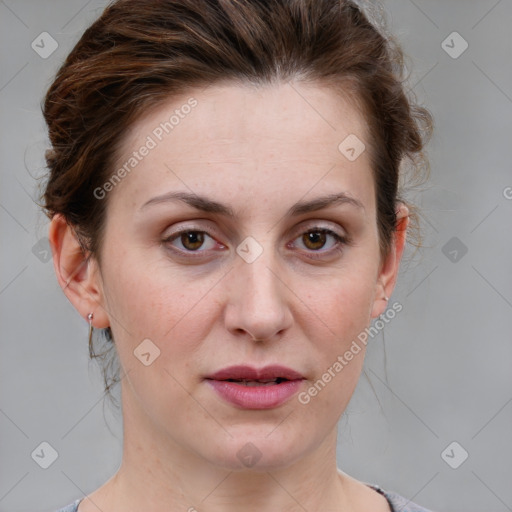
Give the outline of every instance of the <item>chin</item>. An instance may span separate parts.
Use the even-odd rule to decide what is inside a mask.
[[[239,432],[231,437],[224,443],[215,443],[216,449],[214,453],[210,452],[207,457],[210,463],[230,471],[266,471],[284,469],[292,464],[305,454],[303,436],[294,437],[284,430],[279,436],[274,432],[269,435],[272,430],[268,428],[252,429],[250,434]],[[275,425],[271,428],[275,429]]]

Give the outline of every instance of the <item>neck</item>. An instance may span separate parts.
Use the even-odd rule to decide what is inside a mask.
[[[349,485],[337,468],[336,461],[337,430],[336,426],[315,449],[286,467],[276,466],[255,470],[251,468],[237,469],[215,465],[177,442],[166,433],[149,424],[147,416],[141,414],[133,400],[125,400],[123,392],[123,414],[125,418],[138,418],[139,423],[125,422],[123,428],[123,459],[118,471],[105,485],[102,493],[93,502],[102,509],[119,510],[126,512],[157,512],[172,510],[192,512],[257,512],[303,512],[307,510],[351,510],[348,492]]]

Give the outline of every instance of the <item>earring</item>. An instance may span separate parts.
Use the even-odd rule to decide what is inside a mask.
[[[386,302],[390,300],[389,297],[385,296],[384,299]]]
[[[89,325],[89,346],[91,350],[92,343],[92,339],[93,327],[92,325],[93,313],[89,313],[87,319],[88,317]]]

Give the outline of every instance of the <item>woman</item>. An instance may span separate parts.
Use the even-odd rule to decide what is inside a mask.
[[[95,492],[61,510],[68,512],[103,512],[343,510],[353,512],[426,511],[397,494],[352,478],[336,466],[337,424],[351,397],[361,372],[365,352],[364,333],[371,321],[385,315],[395,283],[413,209],[399,198],[398,183],[406,159],[421,168],[421,153],[430,124],[430,114],[407,99],[401,84],[401,53],[351,2],[343,0],[275,0],[271,2],[224,0],[121,0],[111,4],[74,47],[47,93],[44,110],[52,147],[46,156],[50,172],[44,196],[56,274],[65,294],[93,330],[102,329],[119,359],[123,414],[123,460],[117,473]]]

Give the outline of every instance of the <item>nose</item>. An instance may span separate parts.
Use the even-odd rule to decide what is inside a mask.
[[[238,260],[234,268],[229,274],[229,298],[225,313],[225,325],[229,332],[236,336],[247,335],[253,340],[275,340],[285,332],[292,325],[293,316],[289,306],[289,297],[293,295],[283,280],[273,258],[264,251],[255,262],[248,263],[242,259]]]

